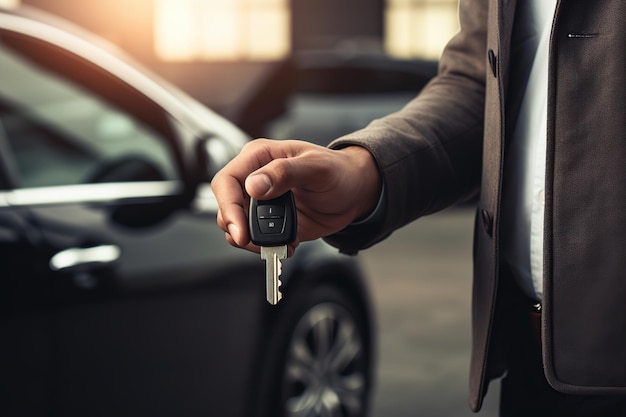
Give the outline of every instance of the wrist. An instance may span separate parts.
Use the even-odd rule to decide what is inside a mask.
[[[354,171],[354,178],[359,180],[351,186],[357,187],[357,194],[359,201],[354,205],[354,221],[358,221],[367,218],[376,208],[380,203],[382,188],[382,177],[376,161],[371,152],[365,148],[360,146],[349,146],[338,150],[347,156],[351,167]]]

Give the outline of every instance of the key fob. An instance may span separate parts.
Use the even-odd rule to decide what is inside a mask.
[[[248,218],[251,237],[251,241],[256,245],[265,247],[287,245],[295,241],[297,230],[297,215],[294,196],[292,192],[288,192],[274,199],[268,200],[258,200],[251,198]]]

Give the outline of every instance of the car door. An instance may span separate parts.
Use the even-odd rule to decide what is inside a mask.
[[[0,408],[3,412],[20,410],[20,415],[46,415],[49,406],[48,389],[51,376],[50,371],[50,326],[47,302],[51,289],[38,271],[40,263],[33,248],[37,246],[40,237],[27,221],[22,211],[9,209],[3,194],[0,190]],[[26,268],[32,270],[28,275],[22,274]],[[15,395],[19,392],[24,395]]]
[[[16,386],[11,379],[21,371],[17,366],[6,367],[7,403],[22,411],[20,404],[35,398],[34,404],[51,415],[238,415],[243,406],[260,326],[260,312],[263,308],[262,263],[226,245],[212,212],[194,211],[188,200],[188,186],[173,118],[158,105],[127,84],[67,50],[23,34],[0,31],[0,63],[3,82],[0,91],[0,122],[5,185],[0,193],[0,242],[3,260],[1,285],[12,290],[2,294],[3,314],[2,336],[21,337],[21,342],[4,343],[2,354],[23,361],[34,360],[32,376]],[[33,354],[25,359],[21,344],[28,345]],[[32,379],[33,392],[25,387]]]

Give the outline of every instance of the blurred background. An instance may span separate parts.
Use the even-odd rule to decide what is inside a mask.
[[[176,84],[217,112],[225,116],[254,137],[263,136],[277,119],[283,119],[280,131],[286,134],[309,122],[301,120],[300,105],[316,107],[310,94],[380,94],[384,104],[383,112],[395,107],[420,88],[435,71],[434,63],[447,39],[457,30],[457,0],[131,0],[0,0],[7,5],[28,4],[59,15],[84,27],[122,48],[143,64]],[[337,117],[333,122],[343,118],[344,130],[360,126],[374,110],[360,107],[359,115],[349,118]],[[305,135],[320,140],[316,131]]]
[[[324,144],[337,137],[364,126],[372,119],[396,110],[413,97],[436,72],[437,60],[447,40],[458,30],[457,0],[23,0],[0,0],[0,6],[30,5],[58,15],[100,35],[235,124],[252,137],[297,138]],[[471,253],[473,208],[465,205],[421,220],[399,231],[383,243],[360,254],[370,284],[375,307],[377,332],[377,380],[371,416],[375,417],[442,416],[472,416],[466,404],[470,338]],[[494,384],[481,415],[496,416],[497,388]]]

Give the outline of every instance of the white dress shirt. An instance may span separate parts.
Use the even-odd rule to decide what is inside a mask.
[[[502,258],[512,271],[524,293],[537,301],[541,300],[543,293],[543,255],[544,199],[546,156],[548,69],[549,43],[557,0],[520,0],[517,7],[511,50],[512,65],[520,66],[512,69],[512,76],[509,80],[509,89],[513,92],[512,109],[507,111],[507,117],[517,118],[506,140],[502,211],[503,215],[501,240],[502,244]]]

